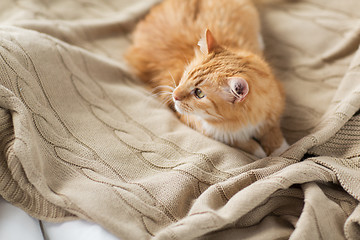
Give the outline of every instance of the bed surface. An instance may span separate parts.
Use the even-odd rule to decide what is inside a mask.
[[[360,2],[356,0],[340,1],[330,0],[279,1],[261,7],[266,57],[285,86],[287,97],[286,108],[282,123],[284,134],[291,146],[285,153],[278,157],[259,159],[208,138],[180,123],[173,113],[158,101],[132,76],[122,57],[131,40],[131,34],[136,24],[157,1],[139,0],[53,0],[49,1],[31,0],[1,0],[0,6],[0,194],[5,200],[0,201],[0,239],[18,239],[16,234],[25,234],[26,239],[144,239],[225,239],[321,239],[359,239],[360,233],[360,117],[359,113],[360,101]]]

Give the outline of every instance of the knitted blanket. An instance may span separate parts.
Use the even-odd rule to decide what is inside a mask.
[[[287,101],[282,124],[284,134],[291,146],[282,156],[260,159],[206,137],[182,124],[170,110],[156,99],[131,74],[122,57],[131,40],[131,33],[136,24],[157,1],[141,0],[50,0],[1,0],[0,8],[0,196],[39,219],[58,222],[80,218],[100,224],[121,239],[337,239],[360,239],[360,96],[360,2],[356,0],[341,1],[330,0],[279,1],[261,7],[266,57],[285,86]]]

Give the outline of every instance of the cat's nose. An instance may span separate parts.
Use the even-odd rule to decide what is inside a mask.
[[[181,99],[179,96],[175,95],[173,95],[173,99],[176,101],[180,101]]]
[[[181,101],[182,99],[181,95],[179,94],[177,90],[175,90],[172,95],[174,100],[177,101]]]

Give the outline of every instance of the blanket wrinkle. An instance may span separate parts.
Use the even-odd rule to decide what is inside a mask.
[[[291,145],[281,156],[260,159],[206,137],[182,124],[170,110],[158,102],[134,77],[122,57],[131,42],[131,34],[135,26],[158,0],[90,0],[86,1],[56,0],[49,1],[31,0],[2,0],[0,7],[0,196],[38,219],[59,222],[81,218],[99,224],[123,240],[142,239],[295,239],[360,239],[360,75],[359,0],[339,1],[333,0],[277,1],[260,7],[265,45],[265,56],[284,85],[287,97],[285,113],[281,124],[285,137]]]

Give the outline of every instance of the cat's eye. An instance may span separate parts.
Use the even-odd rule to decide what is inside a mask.
[[[195,96],[200,99],[205,97],[205,94],[198,88],[197,87],[194,91]]]

